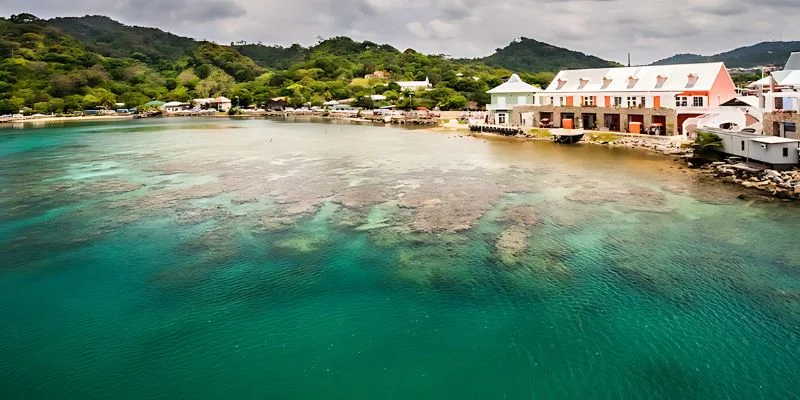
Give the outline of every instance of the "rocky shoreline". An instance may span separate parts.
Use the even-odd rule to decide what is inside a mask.
[[[758,190],[777,198],[788,200],[800,200],[800,170],[781,171],[770,169],[759,170],[750,168],[743,167],[742,164],[737,164],[726,161],[709,163],[697,168],[702,171],[721,180],[723,182],[740,185],[746,188],[750,188]]]
[[[758,190],[765,195],[784,200],[800,200],[800,170],[781,171],[770,169],[742,167],[737,161],[704,162],[693,158],[693,151],[686,141],[679,140],[675,137],[631,136],[622,136],[606,133],[597,133],[587,132],[586,136],[582,139],[580,143],[646,150],[678,158],[673,160],[681,160],[686,166],[706,175],[727,183],[738,185],[745,188]],[[511,137],[521,140],[550,141],[551,138],[543,135],[519,134]],[[477,133],[471,132],[469,136],[503,136],[491,133]]]

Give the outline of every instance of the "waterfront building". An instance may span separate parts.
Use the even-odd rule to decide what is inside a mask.
[[[177,112],[189,109],[190,105],[189,103],[180,102],[176,101],[171,101],[173,102],[168,102],[162,105],[160,108],[166,112]]]
[[[196,106],[198,106],[202,108],[215,109],[222,112],[227,112],[232,106],[232,101],[225,97],[220,96],[215,98],[207,98],[195,99],[191,102]]]
[[[524,119],[531,126],[550,126],[558,128],[578,128],[637,133],[650,132],[669,135],[684,134],[684,127],[689,120],[718,112],[720,105],[736,97],[736,87],[723,63],[690,64],[607,68],[560,71],[544,91],[538,93],[535,104],[513,107],[512,123],[519,126]]]
[[[775,169],[789,169],[797,167],[800,162],[800,140],[773,136],[759,135],[747,132],[708,128],[697,128],[702,131],[713,133],[722,139],[722,153],[741,157],[748,161],[755,161],[769,166]]]
[[[522,80],[517,74],[513,74],[507,81],[498,86],[486,92],[491,95],[491,103],[486,105],[489,118],[489,123],[499,125],[507,125],[511,124],[511,114],[514,107],[522,105],[535,105],[536,95],[541,89],[527,83]],[[530,124],[524,117],[520,119],[520,125],[524,126]]]

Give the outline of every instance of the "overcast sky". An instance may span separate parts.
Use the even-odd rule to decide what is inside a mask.
[[[800,12],[800,0],[762,0],[755,2],[735,0],[325,0],[165,0],[76,0],[72,1],[36,0],[3,0],[0,4],[0,15],[29,12],[43,18],[92,14],[106,15],[126,24],[156,27],[181,35],[224,43],[241,40],[271,44],[314,44],[319,36],[326,37],[344,35],[357,39],[391,44],[401,50],[411,48],[428,53],[447,54],[456,57],[476,57],[488,55],[518,37],[527,37],[623,63],[629,50],[635,63],[647,63],[678,53],[698,53],[708,55],[768,40],[800,40],[800,30],[785,28],[796,25]]]

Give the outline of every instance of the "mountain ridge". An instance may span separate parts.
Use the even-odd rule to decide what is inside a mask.
[[[772,41],[770,42],[762,42],[747,46],[740,47],[735,49],[709,56],[687,53],[675,55],[652,63],[651,65],[668,65],[699,62],[724,62],[727,68],[750,68],[772,64],[777,65],[783,65],[791,53],[800,51],[800,41]]]

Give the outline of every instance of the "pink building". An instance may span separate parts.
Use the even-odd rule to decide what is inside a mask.
[[[515,108],[513,119],[537,121],[544,126],[593,129],[636,133],[681,134],[683,125],[686,120],[712,113],[722,104],[734,98],[736,94],[735,86],[723,63],[692,64],[609,68],[560,71],[545,91],[538,93],[535,105]]]

